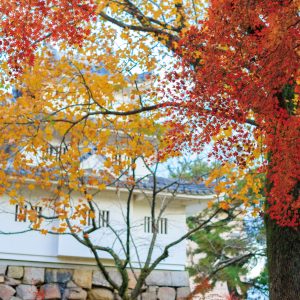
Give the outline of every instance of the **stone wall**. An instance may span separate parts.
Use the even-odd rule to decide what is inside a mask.
[[[100,271],[85,268],[75,269],[60,269],[37,267],[26,267],[10,265],[0,265],[0,300],[55,300],[59,299],[70,300],[115,300],[113,293],[108,288],[108,284]],[[184,300],[189,293],[189,282],[187,273],[183,271],[166,271],[154,270],[147,279],[143,292],[139,300]],[[120,276],[115,268],[109,268],[109,272],[113,280],[120,283]],[[133,288],[135,283],[135,278],[132,273],[129,273],[129,288]]]

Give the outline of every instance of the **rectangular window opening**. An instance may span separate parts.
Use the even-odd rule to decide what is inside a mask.
[[[67,145],[63,145],[59,146],[61,145],[56,146],[49,144],[47,151],[47,154],[52,157],[55,157],[56,159],[60,159],[59,158],[62,154],[66,154],[68,150],[68,146]]]
[[[99,213],[99,227],[109,227],[110,223],[110,212],[107,210],[100,210]]]
[[[158,225],[157,232],[160,234],[168,234],[168,222],[167,218],[160,218],[159,223],[158,221]],[[147,233],[153,233],[152,222],[152,218],[150,217],[144,217],[144,232]]]
[[[27,218],[27,214],[26,209],[27,211],[27,205],[23,206],[19,205],[18,203],[15,207],[15,221],[18,222],[26,222]],[[22,217],[20,220],[19,216],[23,216]]]
[[[27,205],[22,206],[18,204],[15,207],[15,222],[27,222]],[[42,214],[42,207],[40,206],[33,206],[32,209],[36,211],[37,215],[38,216]],[[21,216],[21,219],[18,217]]]

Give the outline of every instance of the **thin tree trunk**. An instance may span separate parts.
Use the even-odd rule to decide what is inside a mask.
[[[281,227],[268,217],[265,220],[266,224],[267,246],[268,267],[269,273],[269,286],[270,300],[296,300],[300,299],[300,228]]]

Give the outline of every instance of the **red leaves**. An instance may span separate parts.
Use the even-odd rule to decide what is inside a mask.
[[[269,165],[268,179],[271,185],[271,188],[268,195],[269,203],[270,204],[269,211],[271,218],[277,220],[278,223],[283,226],[300,226],[300,218],[299,214],[300,204],[299,186],[300,178],[300,147],[299,124],[299,118],[287,118],[289,119],[277,120],[276,129],[273,134],[269,134],[267,142],[269,146],[270,152],[272,154]]]
[[[23,62],[32,64],[34,60],[34,53],[39,42],[44,40],[49,41],[54,41],[65,40],[71,43],[80,43],[86,34],[88,34],[88,29],[84,27],[84,23],[92,19],[94,15],[95,6],[92,0],[52,0],[48,1],[44,0],[13,0],[9,1],[1,1],[0,6],[0,18],[1,38],[0,51],[4,53],[7,57],[8,62],[14,70],[19,71]]]
[[[255,137],[259,134],[265,137],[263,148],[269,153],[268,178],[270,185],[267,189],[270,206],[269,213],[282,226],[300,226],[300,219],[298,213],[300,206],[299,192],[300,172],[300,126],[298,85],[292,92],[293,79],[299,77],[299,51],[297,52],[300,33],[298,8],[294,1],[280,1],[212,0],[206,20],[202,22],[198,28],[192,27],[179,42],[178,53],[183,59],[182,67],[183,71],[172,74],[178,83],[185,79],[185,85],[190,87],[184,100],[184,105],[175,112],[182,121],[189,120],[189,142],[182,140],[183,144],[190,145],[195,150],[210,142],[212,136],[217,136],[228,127],[232,128],[232,136],[224,136],[216,140],[213,150],[215,156],[223,160],[234,159],[244,168],[248,159],[254,159]],[[258,126],[250,130],[244,125],[250,116]],[[174,98],[176,103],[181,100]]]

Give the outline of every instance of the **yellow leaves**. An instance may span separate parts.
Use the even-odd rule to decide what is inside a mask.
[[[228,45],[224,45],[226,44],[222,45],[218,45],[217,48],[219,50],[227,51],[229,49]]]
[[[255,208],[257,207],[253,208],[253,211],[251,213],[253,217],[257,217],[261,211],[261,209],[259,208]]]
[[[104,163],[104,166],[107,168],[111,168],[112,166],[112,160],[109,158],[107,158]]]
[[[259,148],[255,148],[257,149],[254,149],[252,153],[255,159],[258,159],[261,155],[261,150]]]
[[[62,213],[58,215],[58,219],[63,220],[66,218],[66,214]]]
[[[219,206],[221,209],[228,210],[230,206],[229,205],[226,201],[221,201],[219,204]]]
[[[106,185],[102,183],[103,184],[98,184],[97,187],[99,190],[105,190],[106,189]]]
[[[215,142],[217,142],[223,139],[225,139],[232,136],[233,132],[233,130],[231,126],[229,126],[219,132],[218,134],[212,137],[212,140]]]
[[[84,147],[86,147],[91,143],[87,140],[84,140],[82,144],[83,144]]]
[[[35,185],[33,184],[29,184],[28,187],[28,189],[32,191],[33,190],[35,189]]]
[[[89,213],[89,217],[92,219],[95,219],[95,212],[94,211],[90,211]]]
[[[13,198],[17,196],[17,191],[13,189],[14,190],[11,190],[8,194],[9,197]]]
[[[85,219],[81,219],[83,220],[80,220],[80,224],[85,226],[87,223]]]
[[[92,201],[93,199],[93,195],[89,194],[86,194],[85,196],[87,200],[88,201]]]
[[[32,229],[37,230],[39,228],[39,224],[35,224],[37,223],[33,224],[32,227],[31,225]]]
[[[15,199],[10,199],[9,202],[11,205],[14,205],[18,203],[19,202]]]
[[[101,177],[87,183],[100,190],[107,188],[105,182],[129,168],[136,169],[135,158],[142,156],[150,162],[160,149],[169,146],[168,141],[160,143],[164,138],[165,130],[159,122],[165,118],[163,112],[147,112],[143,114],[126,116],[100,115],[107,110],[130,111],[159,102],[155,84],[156,78],[145,77],[145,82],[141,82],[136,70],[157,70],[158,63],[147,36],[141,36],[138,41],[134,32],[127,30],[119,31],[106,25],[99,29],[102,24],[92,25],[96,30],[83,43],[82,48],[75,45],[71,48],[65,43],[58,43],[59,55],[54,55],[53,51],[45,48],[38,52],[35,65],[27,69],[12,83],[23,93],[16,104],[12,103],[8,112],[10,122],[30,122],[30,126],[14,126],[10,133],[2,141],[11,141],[20,148],[25,147],[31,157],[27,158],[18,153],[14,158],[14,168],[18,171],[22,170],[27,175],[20,179],[21,186],[10,189],[9,195],[11,205],[24,204],[25,200],[18,200],[19,190],[25,188],[33,198],[43,188],[47,194],[56,184],[61,187],[60,191],[54,191],[56,200],[48,199],[53,211],[63,223],[68,215],[65,210],[71,211],[70,207],[73,203],[65,190],[80,193],[85,202],[93,200],[93,195],[87,194],[85,198],[83,193],[86,183],[82,184],[82,178],[87,175],[82,166],[92,148],[101,159],[101,166],[104,159],[105,174],[92,174]],[[156,7],[146,1],[141,4],[151,16],[157,18],[166,17],[168,29],[176,23],[175,18],[179,21],[175,7],[163,2]],[[99,1],[98,10],[110,9],[112,14],[120,9],[119,4],[106,1]],[[87,215],[87,208],[80,207],[75,210],[75,218],[82,218]],[[29,220],[37,224],[38,219],[33,211],[29,213]],[[164,158],[179,155],[179,151],[169,151]],[[64,146],[65,142],[69,148],[66,153],[56,145]],[[119,36],[123,39],[122,43],[114,44]],[[0,173],[0,181],[4,183],[5,174]],[[50,151],[49,144],[56,146],[55,151]],[[128,76],[131,66],[133,76]],[[26,198],[26,203],[32,200]],[[93,218],[91,211],[89,216]]]
[[[252,210],[258,206],[263,198],[262,193],[264,185],[264,179],[263,175],[257,172],[255,168],[251,169],[241,167],[232,163],[226,163],[222,165],[217,167],[211,172],[207,181],[206,180],[206,185],[213,185],[216,193],[222,199],[219,203],[219,207],[224,209],[228,209],[230,207],[230,203],[237,204],[241,204],[245,207],[252,207]]]
[[[52,128],[49,126],[47,126],[44,131],[46,140],[47,140],[51,141],[53,136],[53,128]]]
[[[40,230],[41,234],[45,235],[48,234],[48,230],[44,229],[42,229]]]
[[[128,40],[129,39],[129,35],[128,31],[124,30],[122,30],[121,35],[120,34],[121,39]]]
[[[214,201],[210,200],[212,201],[208,201],[207,206],[208,208],[212,208],[214,204]]]
[[[64,233],[66,230],[66,228],[64,227],[59,227],[56,231],[59,233]]]
[[[26,216],[25,213],[19,213],[17,217],[18,221],[25,221]]]
[[[61,223],[60,222],[59,227],[57,227],[53,226],[51,229],[51,231],[59,233],[63,233],[66,232],[66,231],[68,227],[67,223],[63,222],[65,223]]]
[[[230,126],[228,129],[224,130],[224,133],[226,137],[228,137],[232,136],[232,129]]]
[[[87,148],[83,148],[82,151],[84,153],[88,153],[92,150],[90,148],[86,147]]]

